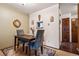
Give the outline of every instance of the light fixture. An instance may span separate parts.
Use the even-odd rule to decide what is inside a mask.
[[[22,5],[26,5],[26,3],[22,3]]]

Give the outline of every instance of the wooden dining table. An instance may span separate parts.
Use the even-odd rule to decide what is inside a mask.
[[[23,41],[27,41],[29,43],[34,40],[35,40],[35,37],[32,35],[25,35],[19,36],[15,35],[14,44],[14,50],[16,50],[16,45],[18,48],[19,44],[19,38],[24,38],[25,40]],[[30,54],[29,51],[30,53],[30,48],[28,44],[28,55],[30,55]]]

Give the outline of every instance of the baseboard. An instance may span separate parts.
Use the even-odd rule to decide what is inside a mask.
[[[54,48],[55,49],[60,50],[60,49],[53,47],[47,45],[43,45],[50,48]]]

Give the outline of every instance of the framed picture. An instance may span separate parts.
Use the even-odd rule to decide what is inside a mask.
[[[50,22],[54,22],[54,17],[52,15],[50,18]]]
[[[38,23],[37,21],[37,29],[42,29],[43,27],[43,21],[39,21]]]

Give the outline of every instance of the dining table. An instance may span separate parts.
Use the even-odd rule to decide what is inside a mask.
[[[19,44],[19,38],[24,38],[25,40],[24,41],[28,40],[26,41],[29,43],[34,40],[35,40],[35,37],[32,35],[30,35],[26,34],[28,35],[23,35],[19,36],[15,35],[14,42],[14,50],[16,50],[16,45],[18,48]],[[30,55],[30,52],[29,54],[30,50],[30,46],[28,44],[28,55]],[[23,44],[23,46],[24,46],[24,45]]]

